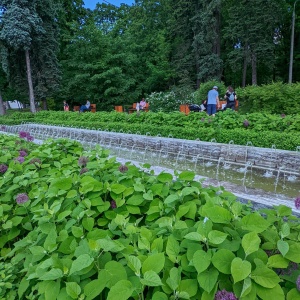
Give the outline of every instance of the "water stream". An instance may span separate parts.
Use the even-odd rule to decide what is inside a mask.
[[[278,150],[273,145],[271,149],[256,148],[252,146],[252,142],[248,142],[246,146],[237,146],[232,140],[227,144],[217,144],[214,139],[210,143],[175,139],[171,137],[167,138],[101,131],[96,129],[92,130],[35,124],[23,124],[19,126],[5,126],[0,125],[0,130],[16,134],[21,131],[26,131],[36,138],[43,140],[49,138],[68,138],[79,141],[87,147],[93,147],[98,144],[110,150],[111,154],[123,159],[153,166],[162,167],[179,171],[186,170],[194,171],[197,175],[214,180],[219,184],[224,183],[230,183],[240,187],[246,193],[250,189],[283,196],[292,200],[300,194],[300,146],[297,152]]]

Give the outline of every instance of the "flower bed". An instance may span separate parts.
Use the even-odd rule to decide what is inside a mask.
[[[162,173],[157,176],[144,172],[130,164],[123,165],[108,157],[108,152],[100,148],[86,153],[79,143],[67,140],[50,140],[39,147],[20,139],[0,136],[1,162],[7,166],[0,174],[0,208],[1,228],[0,247],[1,251],[0,268],[1,277],[0,296],[9,299],[25,298],[66,299],[174,299],[299,299],[299,264],[300,260],[299,219],[291,214],[291,209],[283,206],[253,212],[250,206],[239,203],[234,195],[220,188],[203,188],[200,182],[194,181],[194,173],[187,171],[177,174],[175,181],[171,174]],[[24,157],[24,162],[15,161],[15,157]]]

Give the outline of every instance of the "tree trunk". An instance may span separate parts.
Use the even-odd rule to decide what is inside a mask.
[[[248,45],[246,42],[244,53],[244,61],[243,66],[242,83],[242,87],[245,87],[246,85],[247,72],[248,58]]]
[[[29,95],[30,105],[30,109],[32,113],[36,113],[35,101],[34,96],[33,86],[32,82],[31,71],[30,59],[29,50],[25,50],[26,62],[27,72],[27,76],[29,88]]]
[[[47,99],[42,99],[42,104],[43,110],[47,110],[48,109],[47,106]]]
[[[256,54],[252,52],[251,56],[252,72],[252,85],[257,85],[257,59]]]
[[[1,93],[0,91],[0,115],[5,115],[6,111],[4,105]]]

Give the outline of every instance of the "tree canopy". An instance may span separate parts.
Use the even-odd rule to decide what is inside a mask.
[[[53,97],[58,103],[66,99],[69,103],[82,102],[89,99],[98,105],[99,109],[110,109],[115,105],[129,104],[152,92],[176,90],[187,93],[199,88],[200,84],[209,80],[220,80],[235,87],[269,83],[273,81],[287,82],[288,76],[291,24],[294,1],[288,0],[176,0],[136,0],[134,5],[130,6],[123,4],[119,7],[107,3],[97,4],[95,10],[86,9],[82,0],[73,1],[69,0],[3,0],[0,28],[2,66],[9,86],[25,93],[31,90],[28,84],[28,61],[29,57],[32,77],[32,89],[37,102]],[[295,31],[294,63],[293,82],[300,81],[300,21],[296,18]],[[300,9],[299,4],[296,8],[296,17]],[[7,85],[3,85],[3,95]]]

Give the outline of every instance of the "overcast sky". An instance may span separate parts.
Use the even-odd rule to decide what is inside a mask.
[[[134,0],[84,0],[85,6],[86,8],[95,9],[97,3],[103,4],[101,3],[112,4],[118,6],[120,6],[121,3],[124,3],[130,5],[134,3]]]

